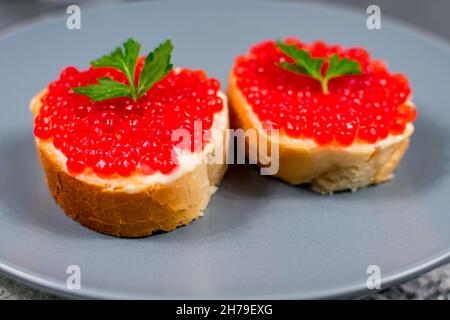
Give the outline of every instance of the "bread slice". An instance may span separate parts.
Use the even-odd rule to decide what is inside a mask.
[[[45,141],[35,138],[36,144],[41,162],[45,171],[46,178],[51,194],[67,215],[84,226],[99,232],[119,237],[139,237],[148,236],[157,231],[170,231],[187,224],[201,216],[217,186],[221,181],[227,169],[226,162],[209,164],[204,161],[193,161],[192,156],[198,158],[199,154],[190,154],[185,160],[181,160],[178,168],[168,176],[158,173],[148,176],[137,174],[127,178],[115,176],[110,179],[103,179],[96,176],[89,170],[78,176],[74,176],[68,173],[65,163],[67,158],[58,150],[54,147],[52,141]],[[223,138],[228,127],[228,110],[225,96],[220,94],[224,102],[224,108],[220,113],[216,113],[214,118],[213,127],[217,132],[223,132]],[[212,141],[206,145],[204,151],[211,157],[216,150],[221,150],[225,158],[227,143],[222,139],[217,139],[217,135],[212,135]],[[38,116],[41,105],[41,97],[47,92],[44,90],[31,100],[31,109],[34,116]]]
[[[332,193],[337,191],[354,190],[373,184],[379,184],[392,178],[395,169],[409,146],[409,139],[415,128],[410,122],[402,135],[390,135],[385,139],[374,144],[356,143],[348,147],[344,147],[336,145],[323,146],[317,145],[312,139],[294,139],[280,132],[280,137],[277,141],[261,130],[262,125],[257,116],[238,87],[235,74],[231,72],[229,79],[228,94],[232,126],[244,129],[256,129],[259,135],[264,135],[263,139],[268,139],[268,145],[276,143],[280,154],[278,158],[271,161],[279,161],[279,171],[274,175],[289,183],[295,185],[309,183],[315,191],[323,193]],[[267,163],[267,159],[258,159],[258,163]],[[250,145],[249,148],[257,148]]]

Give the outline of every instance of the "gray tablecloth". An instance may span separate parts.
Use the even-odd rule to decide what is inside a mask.
[[[430,1],[422,0],[320,0],[324,2],[332,2],[355,7],[363,10],[373,3],[381,7],[382,13],[410,23],[436,34],[448,41],[450,40],[450,20],[447,15],[450,10],[450,0],[436,0]],[[450,299],[450,265],[446,265],[430,272],[418,278],[397,286],[359,298],[366,299]],[[77,1],[69,0],[18,0],[14,1],[6,0],[0,0],[0,31],[5,31],[17,24],[50,13],[64,13],[68,4],[80,4],[84,6],[103,5],[109,2],[119,2],[104,0],[81,0]],[[0,300],[5,299],[58,299],[59,297],[36,290],[0,275]],[[297,1],[295,0],[281,0],[285,1]]]

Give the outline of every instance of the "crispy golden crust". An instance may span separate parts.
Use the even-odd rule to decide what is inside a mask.
[[[189,223],[202,215],[213,193],[225,174],[227,168],[226,164],[216,164],[210,165],[203,163],[197,165],[193,171],[186,173],[171,183],[145,186],[136,192],[131,193],[120,190],[116,190],[105,184],[89,182],[69,174],[65,166],[60,163],[55,155],[56,150],[51,142],[35,140],[51,194],[67,215],[81,224],[93,230],[103,233],[120,237],[139,237],[148,236],[157,231],[171,231],[178,227]],[[46,92],[42,92],[32,101],[32,111],[35,117],[40,107],[40,96]]]
[[[350,189],[355,190],[373,184],[381,183],[392,178],[394,171],[409,146],[409,137],[415,128],[409,125],[402,136],[390,139],[386,139],[373,145],[363,144],[355,144],[350,147],[342,147],[335,145],[325,147],[319,146],[311,141],[290,138],[281,132],[279,142],[269,139],[268,144],[274,143],[279,144],[279,171],[275,176],[291,184],[300,184],[309,183],[314,190],[323,193],[331,193]],[[261,125],[236,83],[236,76],[231,72],[229,79],[228,93],[231,123],[233,127],[238,127],[246,130],[252,128],[259,129]],[[264,132],[259,131],[259,135],[267,137]]]

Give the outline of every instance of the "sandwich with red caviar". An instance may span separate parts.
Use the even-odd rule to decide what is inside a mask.
[[[58,79],[32,99],[31,106],[35,124],[34,129],[35,140],[51,194],[67,215],[87,227],[103,233],[121,237],[136,237],[147,236],[157,231],[170,231],[187,224],[202,215],[213,193],[227,170],[225,161],[207,162],[199,159],[199,155],[209,154],[222,150],[224,154],[226,149],[217,144],[226,144],[211,133],[212,129],[224,133],[228,125],[228,111],[225,97],[221,92],[218,80],[207,77],[203,71],[172,68],[171,57],[173,45],[168,39],[145,57],[139,57],[140,44],[129,38],[122,47],[92,62],[89,69],[80,71],[73,67],[65,68]],[[180,143],[172,135],[179,128],[188,133],[189,142]],[[195,123],[199,123],[201,130],[194,129]]]
[[[414,130],[413,122],[416,117],[416,110],[411,97],[411,91],[408,81],[404,75],[390,72],[383,61],[371,59],[368,51],[362,48],[344,48],[338,45],[329,45],[320,41],[310,44],[304,43],[295,38],[289,38],[284,41],[266,41],[252,47],[250,52],[237,58],[229,78],[228,95],[230,103],[231,122],[233,126],[245,129],[256,129],[260,135],[265,135],[269,142],[277,144],[279,153],[272,161],[279,161],[279,169],[276,176],[291,184],[310,184],[314,190],[325,193],[362,188],[369,185],[382,183],[392,178],[394,171],[408,147],[410,137]],[[278,129],[279,138],[275,139],[268,132]],[[267,159],[259,159],[259,163],[267,163]]]

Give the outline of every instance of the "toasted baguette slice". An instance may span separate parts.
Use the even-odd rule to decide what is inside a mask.
[[[170,231],[187,224],[201,216],[217,186],[221,181],[227,169],[226,161],[219,163],[208,164],[204,161],[193,161],[192,157],[187,157],[190,163],[185,163],[180,158],[180,165],[175,171],[168,175],[158,173],[148,176],[137,174],[126,178],[115,176],[110,179],[103,179],[94,175],[90,169],[81,175],[75,176],[68,173],[66,166],[66,157],[57,149],[53,145],[52,141],[44,141],[36,138],[36,144],[41,162],[45,171],[47,181],[51,194],[67,215],[84,226],[99,232],[119,237],[139,237],[148,236],[157,231]],[[225,131],[228,127],[228,110],[225,95],[219,94],[224,100],[224,107],[221,112],[215,114],[213,128],[217,131],[221,130],[225,135]],[[212,141],[206,145],[204,150],[211,156],[216,150],[221,150],[225,158],[227,143],[213,135]],[[31,109],[34,117],[38,116],[41,105],[40,98],[46,93],[45,89],[31,101]],[[199,157],[199,153],[190,155]]]
[[[280,132],[280,139],[276,141],[261,131],[262,125],[258,118],[237,85],[236,77],[232,71],[229,79],[228,94],[232,127],[240,127],[245,130],[253,128],[257,130],[259,135],[264,135],[268,140],[268,144],[274,143],[279,145],[279,170],[276,176],[289,183],[295,185],[309,183],[314,190],[323,193],[332,193],[337,191],[354,190],[373,184],[379,184],[392,178],[395,169],[409,146],[409,138],[414,130],[413,124],[408,124],[403,134],[395,136],[391,135],[385,139],[374,144],[355,143],[349,147],[342,147],[337,145],[323,146],[317,145],[312,139],[294,139]],[[261,163],[267,163],[267,159],[257,159]],[[258,147],[249,145],[249,148]]]

